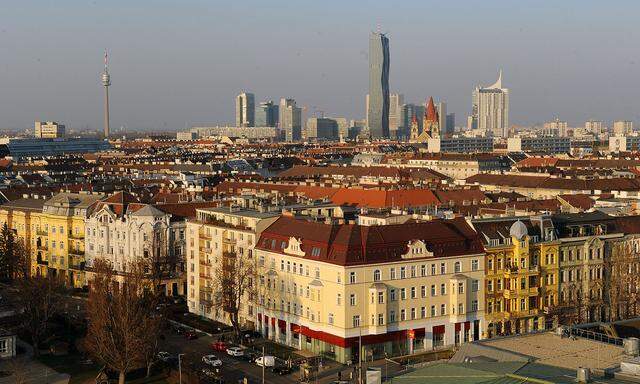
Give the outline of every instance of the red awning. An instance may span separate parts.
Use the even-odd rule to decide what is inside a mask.
[[[434,326],[432,329],[432,333],[435,334],[444,334],[445,332],[445,326],[443,325],[437,325],[439,326]]]
[[[425,335],[425,328],[416,328],[418,329],[414,329],[414,333],[416,337],[417,338],[424,337]]]
[[[278,327],[281,329],[286,331],[286,321],[278,319]]]
[[[458,332],[461,330],[461,323],[455,323],[455,331]]]
[[[290,323],[290,329],[292,332],[299,333],[300,331],[299,327],[300,328],[297,324],[293,323]]]

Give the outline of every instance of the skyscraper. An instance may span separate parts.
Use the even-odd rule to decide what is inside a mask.
[[[110,129],[109,124],[110,124],[109,111],[109,94],[108,89],[111,84],[110,79],[110,75],[108,71],[108,56],[105,50],[104,59],[104,71],[101,76],[101,80],[105,90],[104,107],[104,137],[108,138],[110,133]]]
[[[436,107],[439,119],[438,122],[441,136],[446,134],[450,132],[447,131],[446,118],[446,103],[442,101],[441,101],[436,104]]]
[[[389,137],[389,107],[390,103],[389,92],[389,67],[390,63],[389,48],[389,40],[383,33],[372,32],[370,36],[369,45],[369,98],[367,118],[370,134],[372,138]]]
[[[389,126],[390,136],[396,138],[398,137],[398,131],[402,124],[401,118],[402,106],[404,103],[404,96],[401,94],[390,94],[389,120]]]
[[[255,124],[254,114],[255,110],[255,101],[254,94],[248,93],[243,92],[236,97],[236,127],[247,127],[254,126]]]
[[[269,101],[261,102],[255,109],[255,126],[260,127],[264,126],[275,127],[278,125],[278,121],[279,115],[278,110],[278,106],[273,103],[270,99]]]
[[[616,136],[625,136],[631,134],[633,131],[633,122],[631,121],[614,121],[613,124],[613,135]]]
[[[285,136],[285,140],[289,142],[296,141],[300,141],[302,138],[302,112],[301,108],[297,107],[294,99],[289,99],[283,98],[280,100],[279,111],[280,116],[279,119],[280,128],[284,129]]]
[[[476,87],[473,93],[472,122],[473,128],[477,128],[487,136],[502,137],[507,137],[509,122],[508,118],[509,108],[509,90],[502,87],[502,71],[500,71],[498,79],[494,84],[488,87]]]

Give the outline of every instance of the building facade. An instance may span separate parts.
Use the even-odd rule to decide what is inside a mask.
[[[36,121],[34,129],[34,136],[37,138],[61,138],[65,136],[65,126],[56,122],[49,121],[45,122]]]
[[[484,325],[483,250],[477,237],[464,220],[436,221],[422,223],[363,227],[351,224],[327,224],[287,217],[281,217],[262,232],[255,249],[259,271],[256,318],[257,329],[266,337],[280,343],[321,354],[341,362],[357,361],[359,357],[378,358],[388,355],[399,355],[457,344],[481,338]]]
[[[272,102],[274,101],[266,101],[260,103],[255,110],[255,126],[260,127],[277,127],[279,115],[278,111],[279,107]]]
[[[302,112],[301,108],[297,107],[295,100],[282,98],[280,102],[279,109],[279,114],[280,128],[284,131],[285,141],[290,142],[298,141],[302,140]]]
[[[185,294],[186,288],[183,273],[185,241],[185,222],[181,220],[173,221],[171,215],[149,205],[137,203],[121,192],[99,203],[95,211],[87,218],[85,227],[86,239],[86,247],[85,266],[90,269],[95,266],[95,262],[101,259],[106,261],[113,267],[115,272],[121,274],[128,271],[135,263],[144,262],[150,275],[158,285],[157,289],[164,294],[175,296]]]

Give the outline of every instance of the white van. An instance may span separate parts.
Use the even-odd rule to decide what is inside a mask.
[[[265,356],[263,357],[261,356],[255,359],[255,363],[259,366],[272,367],[275,365],[275,357],[273,356]]]

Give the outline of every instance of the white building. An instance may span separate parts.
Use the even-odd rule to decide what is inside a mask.
[[[547,136],[562,137],[568,137],[568,124],[566,121],[562,121],[556,118],[555,120],[544,123],[543,131],[543,135]]]
[[[402,105],[404,104],[404,96],[401,94],[390,94],[389,120],[389,129],[391,137],[397,137],[398,130],[403,124],[401,120]]]
[[[473,92],[473,127],[485,132],[487,136],[502,137],[507,137],[508,133],[509,121],[508,117],[509,111],[509,90],[502,87],[502,72],[500,71],[498,80],[492,85],[488,87],[477,87]]]
[[[243,92],[236,97],[236,126],[241,127],[251,127],[255,125],[255,99],[253,93],[245,93]]]
[[[633,131],[633,122],[631,121],[615,121],[613,124],[613,135],[616,136],[624,136],[629,135],[634,132]]]
[[[150,271],[161,270],[163,275],[161,286],[167,295],[180,295],[185,293],[185,284],[183,280],[183,250],[185,246],[185,221],[171,221],[172,215],[158,209],[151,205],[137,203],[131,195],[119,193],[102,202],[86,221],[85,230],[85,245],[87,267],[91,268],[99,258],[109,262],[116,272],[125,272],[132,264],[142,260],[148,263]]]
[[[65,136],[65,125],[60,124],[56,122],[49,121],[45,122],[36,121],[34,127],[34,136],[37,138],[61,138]]]

